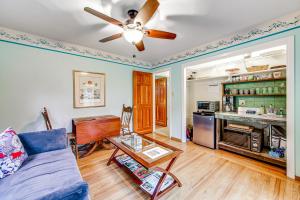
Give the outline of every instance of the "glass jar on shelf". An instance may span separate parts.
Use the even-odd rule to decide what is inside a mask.
[[[278,90],[280,90],[280,94],[286,94],[286,87],[285,83],[281,83],[280,85],[280,89]]]

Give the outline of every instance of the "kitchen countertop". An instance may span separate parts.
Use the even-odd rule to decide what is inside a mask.
[[[248,122],[265,124],[278,125],[285,126],[286,124],[286,117],[272,116],[264,114],[265,115],[250,115],[252,114],[241,115],[234,112],[217,112],[216,111],[215,116],[217,119],[223,119],[237,121],[244,121]]]

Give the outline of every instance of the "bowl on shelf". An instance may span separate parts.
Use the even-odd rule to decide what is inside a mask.
[[[238,67],[234,68],[233,68],[225,70],[229,75],[239,74],[238,73],[240,72],[240,68],[236,68]]]
[[[244,89],[244,94],[247,95],[249,94],[249,90],[248,89]]]
[[[273,72],[273,76],[275,80],[276,79],[282,78],[282,72],[280,71],[275,71],[277,72]]]
[[[250,89],[250,94],[253,95],[255,94],[256,90],[254,89]]]
[[[266,70],[268,70],[269,66],[270,65],[259,65],[257,66],[251,66],[246,68],[247,72],[256,72]]]
[[[237,95],[238,93],[238,89],[231,89],[231,94],[233,95]]]
[[[250,81],[254,80],[254,75],[248,75],[248,81]]]

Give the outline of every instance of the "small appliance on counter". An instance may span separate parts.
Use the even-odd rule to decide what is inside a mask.
[[[219,106],[220,102],[218,101],[197,101],[197,112],[215,112],[219,111]]]
[[[256,115],[261,114],[261,108],[257,108],[243,107],[238,107],[238,114],[241,115]]]
[[[215,112],[219,111],[219,102],[217,101],[198,101],[197,104],[198,111],[193,113],[193,142],[200,145],[210,148],[215,149],[216,147],[216,127]]]
[[[235,112],[235,107],[234,109],[235,102],[235,98],[232,96],[224,96],[223,99],[223,111],[226,112]]]

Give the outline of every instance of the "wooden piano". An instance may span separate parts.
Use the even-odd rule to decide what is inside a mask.
[[[99,116],[80,118],[74,118],[72,121],[72,131],[74,134],[76,156],[78,160],[79,154],[77,145],[85,145],[90,144],[92,145],[88,152],[81,156],[83,157],[88,155],[92,153],[96,148],[96,147],[100,145],[105,137],[115,136],[120,135],[120,128],[121,126],[120,117],[115,116],[111,115],[102,115],[104,116]]]

